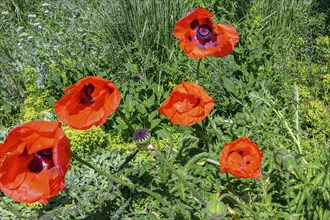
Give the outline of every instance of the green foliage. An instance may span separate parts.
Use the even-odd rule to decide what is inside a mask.
[[[48,205],[16,203],[1,194],[0,209],[2,219],[15,219],[19,214],[23,219],[207,219],[205,206],[200,204],[187,186],[177,176],[182,176],[202,197],[206,203],[222,196],[222,201],[228,209],[227,217],[234,219],[329,219],[330,181],[329,121],[330,67],[329,16],[325,1],[236,0],[160,1],[110,1],[106,0],[98,1],[53,1],[48,4],[34,1],[5,0],[0,3],[1,34],[0,39],[0,73],[2,85],[0,92],[0,137],[2,141],[9,129],[23,120],[46,119],[56,120],[53,110],[53,102],[63,95],[62,89],[89,75],[97,75],[115,82],[121,93],[122,98],[119,108],[102,127],[94,127],[83,132],[63,127],[71,143],[72,151],[80,155],[90,162],[120,179],[140,185],[160,195],[170,205],[160,204],[157,199],[142,191],[117,184],[74,160],[66,177],[67,189],[51,200]],[[182,127],[176,126],[158,113],[157,109],[183,77],[187,81],[194,81],[197,61],[186,57],[173,36],[173,28],[176,21],[188,11],[196,6],[207,7],[213,13],[215,22],[233,25],[237,28],[241,40],[232,54],[223,58],[206,57],[201,62],[199,83],[215,101],[215,107],[211,115],[197,125]],[[259,146],[264,156],[261,168],[262,179],[239,179],[219,173],[219,155],[224,144],[240,136],[248,136]],[[152,135],[151,142],[154,147],[176,171],[175,174],[153,151],[138,149],[131,139],[132,134],[125,121],[125,117],[135,130],[144,127],[149,129]],[[274,163],[273,154],[279,148],[284,148],[295,160],[287,171]]]
[[[29,85],[28,84],[27,89],[28,94],[25,100],[24,106],[22,106],[21,111],[23,115],[22,117],[24,121],[38,120],[45,119],[49,119],[51,120],[55,118],[53,114],[52,115],[53,107],[52,99],[53,98],[49,97],[49,94],[47,90],[41,91],[43,90],[39,89],[34,85]]]
[[[144,127],[152,131],[160,129],[162,120],[159,116],[157,109],[169,94],[170,91],[164,91],[167,90],[168,86],[161,83],[156,83],[150,80],[146,79],[142,79],[140,80],[129,80],[118,85],[121,93],[122,101],[121,99],[120,109],[134,129],[137,130]],[[120,115],[115,113],[114,117],[107,121],[108,122],[104,125],[108,128],[113,128],[121,132],[124,139],[126,141],[130,140],[132,134],[130,134],[127,125]]]
[[[93,126],[93,127],[87,130],[77,130],[66,127],[64,127],[64,130],[66,135],[70,141],[70,147],[73,152],[80,153],[87,155],[94,151],[94,150],[99,151],[96,149],[105,147],[107,143],[106,135],[105,134],[101,127]]]

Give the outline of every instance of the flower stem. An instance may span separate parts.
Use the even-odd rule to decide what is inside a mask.
[[[287,195],[286,196],[287,200],[287,204],[289,211],[290,217],[291,219],[292,213],[290,203],[289,195],[290,193],[290,173],[288,172],[287,171],[285,175],[286,179],[286,186],[287,190],[286,191]]]
[[[196,80],[198,81],[200,73],[200,66],[202,59],[201,57],[198,61],[197,65],[196,76]]]
[[[139,147],[134,153],[128,156],[123,164],[118,168],[117,172],[119,172],[124,169],[131,160],[136,156],[140,149]]]
[[[220,201],[226,197],[227,197],[238,203],[239,205],[247,210],[253,215],[254,219],[259,219],[259,218],[255,211],[252,210],[249,206],[245,205],[245,203],[241,201],[240,200],[239,198],[229,193],[224,193],[226,194],[222,194],[218,199]]]
[[[123,112],[119,109],[116,110],[116,111],[123,120],[128,127],[128,128],[132,134],[136,131],[135,130],[130,123],[128,119]]]
[[[207,130],[205,122],[207,120],[202,120],[202,136],[201,138],[204,143],[207,150],[209,151],[209,143],[208,139],[209,141],[208,135],[209,137]]]
[[[206,207],[207,204],[199,193],[193,188],[191,184],[187,182],[181,174],[169,163],[161,153],[156,150],[153,152],[155,152],[157,156],[174,175],[186,186],[197,200],[200,203]]]
[[[233,190],[229,176],[229,175],[226,171],[226,176],[228,184],[229,191],[233,192]]]
[[[99,168],[85,160],[81,158],[77,155],[73,153],[72,156],[75,159],[84,165],[94,170],[100,174],[106,177],[110,180],[117,183],[128,187],[131,188],[140,190],[152,196],[158,200],[160,202],[168,206],[171,206],[171,204],[158,194],[157,194],[146,188],[136,184],[130,183],[132,182],[125,181],[116,177],[105,171]],[[129,178],[124,178],[127,179]]]
[[[328,178],[328,177],[330,170],[330,157],[328,157],[327,165],[325,167],[325,172],[324,177],[321,183],[322,188],[323,187],[325,183]]]
[[[220,201],[226,197],[228,197],[237,202],[239,202],[239,201],[238,197],[235,196],[229,193],[225,193],[223,194],[218,198]]]

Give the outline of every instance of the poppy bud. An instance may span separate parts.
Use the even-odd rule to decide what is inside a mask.
[[[223,202],[216,199],[212,199],[207,203],[206,210],[206,214],[208,218],[208,219],[213,220],[217,220],[221,219],[225,217],[227,213],[227,207]]]
[[[287,150],[283,148],[279,148],[281,149],[277,149],[274,155],[275,164],[281,167],[282,167],[283,162],[283,158],[284,156],[289,154]]]
[[[295,169],[296,164],[293,155],[289,154],[283,157],[283,166],[285,170],[289,172],[293,172]]]
[[[222,126],[224,123],[224,119],[220,117],[216,117],[213,119],[213,123],[214,122],[216,126]]]
[[[139,147],[144,147],[149,145],[151,136],[150,132],[145,128],[144,128],[137,130],[133,135],[133,139],[136,143],[138,146]]]
[[[274,159],[276,164],[281,167],[283,167],[286,171],[290,172],[294,171],[296,165],[295,163],[295,159],[293,155],[289,153],[286,149],[282,148],[280,149],[278,149],[274,155]]]
[[[238,125],[243,125],[243,126],[248,124],[252,122],[252,118],[251,118],[250,114],[249,114],[245,112],[244,113],[238,112],[237,114],[236,112],[235,119],[235,123]]]

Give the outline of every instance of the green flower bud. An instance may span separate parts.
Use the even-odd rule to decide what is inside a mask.
[[[289,155],[284,156],[283,159],[283,167],[286,171],[291,172],[293,172],[295,170],[295,166],[296,166],[295,160],[293,156],[289,154]]]
[[[217,220],[221,219],[225,217],[227,213],[227,207],[223,202],[216,199],[212,199],[207,203],[206,210],[206,214],[208,218],[208,219],[213,220]]]
[[[224,121],[224,119],[220,117],[216,117],[213,119],[213,123],[214,122],[216,126],[220,126],[223,125]]]
[[[237,114],[236,112],[235,118],[235,122],[237,125],[241,125],[243,126],[248,124],[252,122],[253,121],[252,118],[249,113],[243,112],[245,113],[238,112]]]
[[[280,148],[279,150],[278,148],[274,154],[274,158],[275,164],[279,166],[280,167],[282,167],[283,163],[283,157],[289,154],[287,150],[283,148]]]
[[[274,155],[275,164],[276,164],[279,166],[284,168],[285,170],[289,172],[293,172],[295,169],[296,165],[294,156],[287,151],[286,149],[282,148],[280,149],[278,149]]]

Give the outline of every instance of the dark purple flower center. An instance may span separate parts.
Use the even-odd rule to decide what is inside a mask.
[[[143,128],[138,130],[134,133],[133,138],[133,140],[137,142],[144,140],[144,139],[149,137],[150,133],[148,130],[149,129]]]
[[[81,101],[80,99],[80,103],[91,103],[91,104],[95,102],[95,101],[92,96],[93,91],[94,93],[95,86],[91,83],[87,84],[89,85],[84,85],[83,89],[81,90],[82,96]]]
[[[34,157],[29,164],[28,167],[30,171],[37,174],[41,172],[45,167],[48,169],[50,169],[54,167],[55,166],[53,161],[52,158],[52,148],[48,148],[37,152],[34,154]]]
[[[194,20],[190,23],[190,27],[193,31],[197,26],[198,28],[199,23],[198,20],[194,19],[196,20]]]
[[[212,27],[209,26],[205,24],[202,25],[197,28],[196,35],[197,39],[202,43],[204,42],[205,43],[210,41],[212,36]]]

